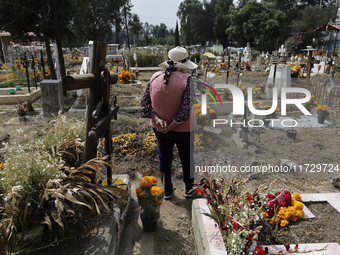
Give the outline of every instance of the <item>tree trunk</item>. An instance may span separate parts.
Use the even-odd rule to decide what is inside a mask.
[[[120,42],[119,37],[119,33],[120,31],[118,23],[117,25],[117,20],[116,23],[116,27],[115,25],[116,30],[115,37],[115,42],[116,44],[120,44],[120,43],[119,40]]]
[[[46,49],[47,59],[48,59],[48,63],[50,70],[50,79],[56,79],[56,75],[54,66],[52,57],[50,44],[49,39],[48,29],[45,29],[44,33],[44,37]]]

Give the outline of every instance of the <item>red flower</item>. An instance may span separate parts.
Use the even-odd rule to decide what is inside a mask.
[[[196,188],[195,192],[198,194],[202,191],[201,190],[200,188]]]
[[[238,222],[234,222],[233,224],[233,228],[236,230],[238,230],[240,228],[240,224],[239,226]]]
[[[263,250],[263,249],[257,242],[257,245],[253,253],[255,255],[266,255],[267,254],[265,250]]]
[[[248,191],[246,195],[247,195],[247,200],[249,203],[253,203],[254,201],[254,199],[252,199],[252,196]]]
[[[286,251],[289,251],[290,247],[290,245],[291,244],[288,243],[284,244],[284,245],[286,249]]]

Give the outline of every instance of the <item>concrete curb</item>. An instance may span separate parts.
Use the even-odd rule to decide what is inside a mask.
[[[18,102],[18,98],[21,98],[22,101],[28,100],[31,96],[32,103],[33,102],[38,98],[41,96],[41,90],[39,89],[31,88],[31,93],[30,93],[23,95],[12,95],[0,96],[0,104],[12,104],[16,105]]]

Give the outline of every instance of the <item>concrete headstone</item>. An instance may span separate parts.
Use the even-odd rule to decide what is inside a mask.
[[[44,79],[46,80],[41,81],[40,85],[41,89],[42,106],[43,110],[43,116],[46,117],[51,117],[53,113],[56,116],[61,109],[62,113],[64,110],[64,106],[62,88],[62,81],[61,79],[57,80],[48,80]]]
[[[281,98],[281,87],[291,87],[291,67],[288,65],[282,64],[278,64],[276,67],[276,71],[275,80],[273,83],[274,77],[274,71],[275,67],[273,64],[271,67],[269,75],[267,81],[266,91],[267,95],[267,99],[272,99],[273,93],[271,88],[276,87],[278,90],[278,98]],[[286,98],[289,98],[288,94]]]

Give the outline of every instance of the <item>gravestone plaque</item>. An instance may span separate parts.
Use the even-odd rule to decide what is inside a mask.
[[[272,63],[273,65],[277,65],[278,63],[279,55],[278,57],[278,52],[277,51],[273,51],[272,54]]]
[[[52,114],[57,115],[59,111],[59,110],[64,111],[64,106],[62,90],[62,80],[54,80],[46,79],[40,82],[41,91],[42,104],[43,112],[43,116],[46,117],[52,117]]]

